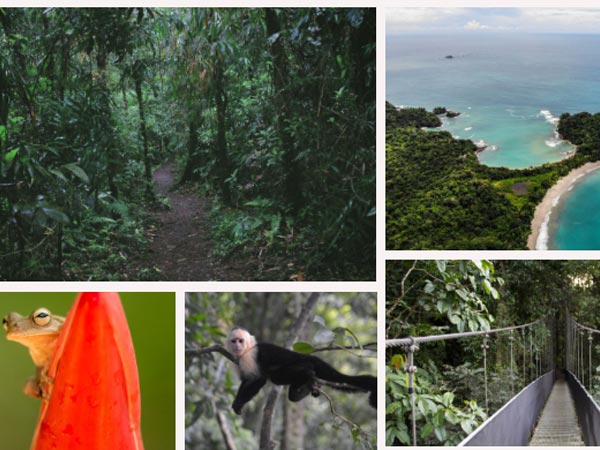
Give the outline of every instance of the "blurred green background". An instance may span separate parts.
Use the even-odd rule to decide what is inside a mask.
[[[136,353],[141,388],[142,432],[145,450],[167,450],[175,448],[175,293],[119,293],[127,317]],[[27,379],[36,373],[27,348],[20,344],[6,340],[4,329],[0,341],[0,430],[1,440],[0,449],[29,449],[36,424],[41,402],[22,393],[22,387]],[[0,316],[3,317],[13,310],[22,315],[28,315],[37,307],[46,307],[54,314],[66,316],[77,294],[73,293],[10,293],[0,292]]]

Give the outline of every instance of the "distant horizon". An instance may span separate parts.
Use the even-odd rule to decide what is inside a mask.
[[[414,34],[454,34],[459,32],[476,36],[491,34],[515,33],[524,34],[562,34],[585,35],[600,35],[600,8],[494,8],[490,7],[466,8],[441,8],[408,7],[404,8],[386,8],[386,36]]]
[[[600,36],[600,31],[595,33],[587,32],[539,32],[515,30],[509,31],[489,31],[484,34],[480,34],[477,36],[482,36],[509,35],[513,36],[526,35],[534,35],[538,36],[547,35],[584,36]],[[421,31],[399,32],[395,34],[386,33],[386,38],[405,36],[409,35],[412,36],[424,35],[428,36],[435,35],[453,35],[462,34],[466,36],[470,35],[474,36],[474,34],[466,30],[450,30],[428,31]]]

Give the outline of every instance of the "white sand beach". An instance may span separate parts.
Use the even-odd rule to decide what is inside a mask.
[[[558,180],[558,182],[548,190],[543,200],[536,208],[533,219],[531,223],[531,233],[528,238],[528,248],[531,250],[544,250],[544,243],[537,244],[541,233],[547,241],[547,228],[552,210],[562,195],[568,191],[570,187],[590,172],[600,168],[600,161],[587,163],[580,167],[571,171],[568,175]]]

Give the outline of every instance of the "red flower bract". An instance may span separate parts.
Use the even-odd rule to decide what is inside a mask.
[[[140,396],[138,374],[134,350],[127,322],[118,294],[114,293],[81,293],[70,310],[60,334],[56,350],[47,375],[52,380],[46,387],[46,392],[51,394],[48,401],[43,401],[31,450],[69,450],[74,449],[97,450],[143,450],[140,427]]]

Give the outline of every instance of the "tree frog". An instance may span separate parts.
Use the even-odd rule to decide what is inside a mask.
[[[26,395],[36,398],[47,399],[42,385],[51,381],[46,374],[54,353],[60,330],[64,323],[64,317],[52,315],[47,308],[38,308],[28,316],[22,316],[14,311],[3,317],[3,326],[6,331],[6,338],[20,343],[28,348],[33,361],[36,367],[36,376],[27,380],[23,389]]]

